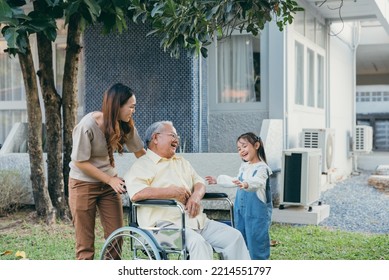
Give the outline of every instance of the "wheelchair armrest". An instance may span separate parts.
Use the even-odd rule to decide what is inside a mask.
[[[225,193],[205,193],[203,199],[215,199],[224,198],[228,198],[228,195]]]
[[[150,205],[167,206],[176,206],[177,204],[178,203],[174,200],[166,199],[146,199],[144,200],[136,201],[135,203],[139,205]]]

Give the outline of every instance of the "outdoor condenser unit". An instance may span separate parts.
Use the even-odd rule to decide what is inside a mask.
[[[321,149],[317,148],[297,148],[285,150],[283,152],[281,174],[280,209],[284,209],[284,205],[296,205],[309,206],[309,210],[313,210],[310,205],[319,200],[320,196],[321,172],[321,166],[322,160]]]
[[[371,126],[363,125],[357,125],[355,129],[354,140],[354,144],[353,148],[354,152],[363,153],[368,153],[372,151],[373,143],[373,129]]]
[[[334,158],[334,144],[335,130],[328,128],[324,128],[322,129],[303,129],[302,142],[304,148],[320,148],[322,151],[322,173],[328,173],[333,166]]]

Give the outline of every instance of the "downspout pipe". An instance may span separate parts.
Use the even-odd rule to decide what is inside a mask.
[[[353,73],[352,78],[353,76],[352,91],[353,91],[352,98],[353,96],[352,105],[352,140],[353,144],[352,147],[354,146],[356,126],[356,86],[357,82],[356,77],[357,74],[356,69],[356,54],[358,46],[359,46],[361,29],[360,22],[354,22],[353,27],[352,42],[353,64]],[[353,150],[352,152],[353,168],[353,172],[358,172],[358,165],[357,167],[358,161],[357,155]]]

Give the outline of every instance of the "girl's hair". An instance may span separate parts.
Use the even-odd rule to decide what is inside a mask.
[[[124,122],[119,119],[120,109],[134,94],[133,90],[126,86],[120,83],[116,83],[109,88],[105,91],[103,99],[102,110],[104,121],[104,133],[106,140],[110,163],[114,167],[115,165],[114,163],[113,152],[117,151],[122,154],[124,150],[123,145],[127,140],[130,132],[133,132],[134,124],[132,117],[128,122]]]
[[[243,134],[238,137],[236,142],[237,142],[241,139],[245,139],[246,140],[254,146],[256,142],[259,142],[260,146],[258,150],[257,149],[257,154],[260,160],[265,161],[263,162],[267,163],[265,151],[263,143],[261,138],[251,132],[248,132]]]

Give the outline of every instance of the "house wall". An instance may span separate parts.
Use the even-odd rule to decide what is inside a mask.
[[[316,50],[318,47],[309,40],[294,30],[293,27],[289,27],[286,36],[286,66],[287,71],[285,83],[286,84],[285,89],[286,94],[285,99],[285,116],[286,122],[285,122],[287,134],[286,138],[287,140],[287,148],[292,148],[303,147],[303,144],[301,140],[303,129],[322,128],[326,128],[326,114],[325,109],[321,108],[307,106],[307,102],[308,90],[305,88],[304,105],[296,104],[295,99],[296,66],[295,55],[295,47],[296,41],[303,43],[305,48],[309,47],[310,48]],[[297,73],[300,75],[304,75],[304,82],[306,82],[307,70],[304,68],[304,73]],[[306,60],[305,62],[305,67],[306,69]]]
[[[214,153],[223,152],[237,152],[236,141],[239,135],[251,131],[259,135],[261,128],[262,121],[268,118],[268,112],[252,111],[248,111],[244,112],[209,112],[209,151]]]
[[[206,89],[202,85],[203,76],[199,71],[206,71],[204,65],[199,63],[199,59],[188,56],[183,50],[179,59],[173,58],[161,49],[159,38],[153,36],[145,37],[150,30],[145,24],[136,25],[131,23],[128,30],[122,34],[116,34],[102,35],[100,26],[88,28],[84,37],[85,69],[85,113],[101,109],[103,92],[112,84],[121,82],[134,89],[137,100],[137,106],[134,119],[139,132],[142,138],[148,126],[155,121],[168,120],[173,122],[182,141],[181,146],[187,152],[197,152],[201,149],[206,149],[207,142],[202,140],[207,138],[206,105],[201,95],[205,94]]]
[[[350,135],[352,135],[353,125],[355,121],[355,99],[354,95],[355,89],[355,67],[353,43],[353,31],[352,26],[346,26],[341,33],[336,36],[328,36],[328,40],[326,54],[326,63],[327,65],[326,76],[327,81],[325,86],[326,98],[324,109],[298,105],[295,104],[295,63],[294,59],[295,55],[295,41],[299,40],[310,47],[314,47],[299,34],[289,27],[284,35],[284,43],[286,46],[285,61],[284,65],[286,72],[284,80],[280,79],[278,85],[274,86],[278,92],[284,89],[285,94],[283,104],[271,114],[283,115],[284,120],[285,144],[285,149],[303,147],[302,139],[302,129],[321,128],[331,128],[335,130],[334,147],[334,167],[329,172],[331,176],[329,181],[338,180],[347,177],[353,169],[353,161],[352,154],[350,150]],[[274,68],[269,74],[275,76],[277,72],[282,73],[281,65],[278,70]],[[339,30],[339,26],[331,26],[335,30]],[[276,108],[273,104],[272,108]],[[284,113],[280,112],[284,109]]]
[[[342,32],[335,36],[329,36],[329,57],[328,55],[329,67],[328,71],[329,79],[329,101],[328,99],[329,109],[328,114],[330,127],[335,128],[335,142],[334,159],[335,173],[340,177],[349,175],[353,169],[353,159],[350,152],[350,137],[353,133],[353,128],[355,124],[355,46],[353,42],[353,26],[347,23],[343,26],[341,23],[331,26],[332,33],[335,32],[343,27]]]

